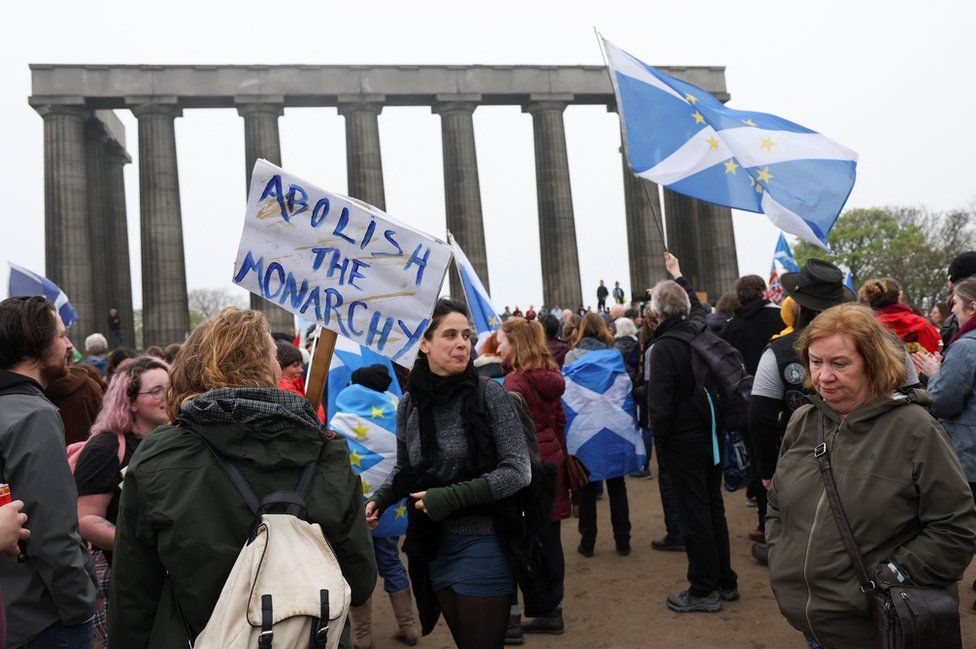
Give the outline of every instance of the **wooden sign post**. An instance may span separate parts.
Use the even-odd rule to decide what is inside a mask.
[[[318,337],[310,365],[306,386],[306,395],[315,411],[322,401],[323,394],[335,347],[338,334],[330,329],[318,327]],[[330,413],[326,412],[326,424]]]

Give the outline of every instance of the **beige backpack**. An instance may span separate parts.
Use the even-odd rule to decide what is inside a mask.
[[[308,522],[304,501],[315,470],[315,461],[306,466],[294,491],[273,492],[260,501],[239,468],[206,443],[217,463],[229,477],[256,517],[256,527],[241,551],[225,583],[209,621],[192,646],[196,649],[333,649],[338,647],[350,604],[350,587],[343,577],[340,566],[319,524]],[[283,509],[285,513],[265,513],[272,508]]]

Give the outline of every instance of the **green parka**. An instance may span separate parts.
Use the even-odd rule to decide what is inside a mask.
[[[839,495],[867,569],[879,580],[891,583],[891,573],[885,567],[890,560],[915,585],[949,587],[955,594],[955,582],[961,578],[976,549],[976,511],[972,494],[947,434],[925,408],[932,400],[926,392],[914,389],[910,394],[876,399],[854,410],[843,420],[816,395],[809,397],[811,404],[797,410],[789,422],[769,495],[766,533],[771,584],[782,613],[792,625],[830,649],[874,649],[874,635],[868,599],[861,591],[830,510],[814,450],[817,443],[818,420],[823,414],[825,435]]]
[[[205,627],[225,581],[251,529],[254,517],[228,478],[216,464],[202,441],[192,432],[173,426],[162,426],[142,442],[125,475],[118,522],[109,611],[111,649],[171,648],[188,646],[174,601],[178,603],[194,637]],[[273,491],[295,489],[303,465],[319,460],[306,502],[310,520],[321,525],[351,588],[352,605],[361,605],[370,597],[377,575],[372,544],[364,515],[361,481],[351,468],[346,445],[341,438],[327,439],[322,431],[294,426],[272,433],[250,424],[228,423],[189,423],[223,454],[236,462],[260,498]]]

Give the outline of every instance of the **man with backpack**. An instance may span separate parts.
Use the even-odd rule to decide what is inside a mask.
[[[7,647],[66,647],[70,649],[91,649],[93,641],[92,619],[95,612],[96,594],[94,564],[78,533],[76,486],[66,458],[64,431],[58,411],[44,395],[43,388],[67,373],[67,357],[73,348],[55,306],[42,296],[12,297],[0,303],[0,477],[0,482],[9,483],[11,496],[24,502],[24,511],[30,520],[31,540],[22,543],[19,560],[0,559],[0,571],[7,624]]]
[[[665,265],[676,281],[660,281],[652,292],[651,311],[662,320],[655,331],[650,356],[650,375],[647,391],[648,417],[660,450],[659,460],[670,475],[679,505],[681,531],[688,559],[688,590],[667,597],[667,606],[676,612],[719,611],[724,603],[738,599],[737,576],[731,567],[729,537],[721,491],[722,473],[718,436],[724,424],[722,416],[741,411],[741,404],[727,397],[713,366],[726,358],[714,348],[705,359],[696,347],[696,338],[709,335],[705,318],[707,311],[700,303],[692,285],[682,276],[677,258],[665,252]],[[712,334],[705,342],[715,348],[728,345]]]

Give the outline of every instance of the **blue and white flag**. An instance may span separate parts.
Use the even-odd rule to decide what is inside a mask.
[[[845,275],[844,281],[844,285],[849,288],[852,293],[857,294],[854,284],[853,278],[851,272],[847,271]]]
[[[589,352],[571,364],[563,367],[566,386],[562,399],[567,419],[566,438],[568,452],[579,457],[591,472],[591,481],[598,481],[630,474],[639,470],[646,458],[646,450],[635,417],[635,410],[632,392],[633,387],[620,352],[614,349]]]
[[[8,297],[21,296],[43,296],[53,303],[58,311],[65,326],[69,326],[75,323],[78,319],[77,313],[63,290],[47,278],[8,261],[10,267],[8,283]]]
[[[493,306],[489,295],[470,262],[450,233],[448,233],[448,239],[453,251],[454,261],[458,270],[464,293],[472,319],[479,336],[476,351],[480,351],[489,334],[499,329],[501,322],[496,310]]]
[[[336,342],[328,374],[327,411],[329,418],[336,412],[336,401],[339,395],[350,383],[353,372],[362,367],[378,364],[385,366],[390,374],[392,380],[389,391],[398,398],[403,396],[391,363],[387,358],[343,336],[338,336]],[[393,417],[396,414],[394,408]]]
[[[827,235],[842,210],[855,181],[857,153],[803,126],[767,113],[730,109],[702,89],[656,70],[602,39],[620,114],[623,139],[629,165],[635,174],[693,198],[733,208],[765,214],[778,228],[827,250]]]
[[[800,270],[792,251],[786,239],[785,235],[781,233],[779,237],[773,257],[768,285],[767,297],[776,304],[782,304],[784,293],[781,280],[783,274],[789,272],[797,272]]]
[[[396,435],[396,416],[398,397],[390,392],[381,393],[361,385],[349,385],[338,394],[334,413],[331,418],[329,428],[342,435],[348,444],[351,464],[354,470],[361,478],[364,498],[371,496],[387,479],[395,467],[397,450]],[[378,537],[402,536],[405,532],[407,521],[406,503],[401,501],[384,512],[372,534]]]

